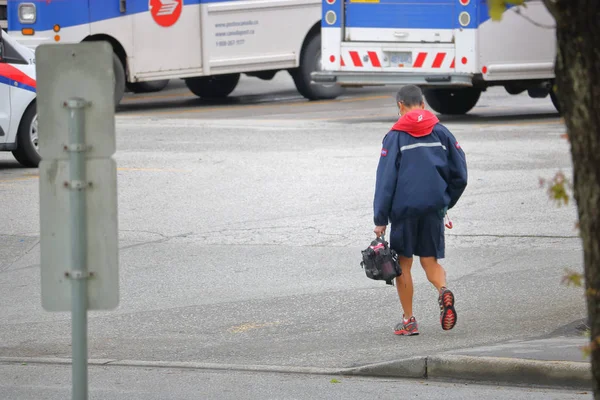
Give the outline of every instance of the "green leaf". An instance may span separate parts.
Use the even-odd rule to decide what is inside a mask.
[[[584,279],[583,274],[574,271],[566,268],[564,277],[563,278],[562,282],[567,286],[583,287],[584,285]],[[589,293],[587,294],[593,296],[596,294],[594,293]],[[589,289],[588,292],[590,292]]]
[[[488,2],[489,12],[490,18],[494,21],[500,21],[504,12],[506,9],[506,5],[504,0],[489,0]]]
[[[504,12],[506,9],[508,4],[515,5],[525,5],[525,0],[488,0],[489,15],[493,21],[500,21]]]
[[[338,383],[342,383],[336,379],[333,379],[329,382],[334,384]]]
[[[583,354],[583,357],[586,358],[590,356],[592,352],[592,346],[590,345],[584,345],[586,346],[581,346],[580,348]]]

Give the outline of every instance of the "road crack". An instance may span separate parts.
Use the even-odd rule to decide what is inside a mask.
[[[40,243],[40,239],[38,238],[27,250],[15,259],[14,260],[3,265],[0,265],[0,273],[4,273],[5,272],[15,264],[25,257],[26,256]]]

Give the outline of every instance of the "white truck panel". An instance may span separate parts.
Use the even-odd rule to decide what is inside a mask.
[[[455,72],[464,73],[469,73],[473,74],[479,72],[477,53],[478,46],[477,45],[477,29],[457,29],[455,32],[455,48],[456,53]]]
[[[320,0],[250,0],[243,1],[203,4],[203,20],[205,27],[203,43],[208,50],[210,74],[292,68],[298,65],[302,44],[310,28],[321,20]]]
[[[121,19],[114,19],[115,22],[121,26],[123,31],[132,32],[133,40],[133,52],[128,51],[128,55],[133,55],[133,75],[146,78],[153,77],[168,77],[174,74],[193,72],[198,75],[202,72],[202,50],[200,22],[200,5],[190,5],[184,7],[176,24],[167,28],[159,25],[154,21],[150,12],[137,13],[133,17],[133,27],[129,29]]]
[[[555,41],[554,20],[541,1],[529,1],[526,8],[513,8],[506,11],[501,22],[488,20],[479,27],[477,36],[478,44],[477,55],[480,69],[486,67],[485,80],[545,79],[554,75],[553,70],[555,55]],[[547,27],[538,26],[527,19],[532,20]]]
[[[80,42],[86,37],[90,35],[90,24],[81,24],[83,25],[78,25],[61,29],[57,36],[61,37],[59,41],[54,40],[57,33],[51,30],[41,31],[36,31],[34,36],[23,35],[20,31],[11,31],[11,36],[21,44],[33,50],[39,45],[44,44],[67,43]]]
[[[322,64],[322,69],[326,71],[333,71],[341,69],[341,61],[340,54],[342,35],[340,28],[327,28],[321,30]]]
[[[71,42],[75,42],[76,43],[82,41],[86,36],[104,34],[115,38],[122,46],[128,56],[129,70],[129,74],[133,74],[135,71],[135,59],[133,51],[134,47],[132,27],[133,25],[133,15],[127,15],[121,17],[94,22],[89,24],[89,31],[86,35],[82,37],[83,31],[79,32],[79,37],[75,38],[75,35],[65,36],[62,41],[66,43]],[[67,31],[67,29],[61,30],[61,33]],[[150,46],[150,41],[146,44]]]
[[[349,27],[344,29],[344,41],[355,41],[360,37],[360,41],[369,42],[417,43],[425,42],[438,43],[451,43],[454,39],[454,32],[450,29],[397,29],[375,28],[367,28]]]

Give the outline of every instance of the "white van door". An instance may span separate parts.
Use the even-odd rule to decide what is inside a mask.
[[[133,15],[134,74],[139,78],[146,79],[167,77],[174,73],[179,74],[200,75],[202,70],[202,59],[200,1],[190,1],[176,0],[145,0],[139,4],[145,5],[145,10]]]

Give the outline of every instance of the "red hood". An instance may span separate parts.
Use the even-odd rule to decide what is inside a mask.
[[[440,121],[432,112],[422,109],[417,109],[409,112],[400,118],[392,128],[392,130],[402,131],[407,133],[414,137],[420,137],[429,135],[432,131],[434,126]]]

